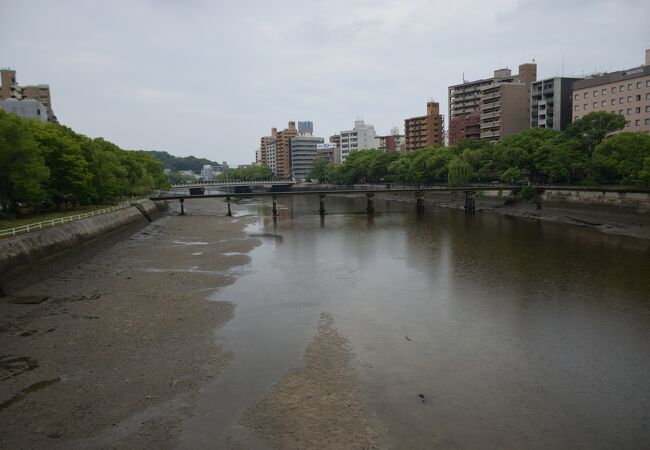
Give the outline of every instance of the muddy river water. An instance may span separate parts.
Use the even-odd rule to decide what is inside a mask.
[[[463,211],[430,208],[418,217],[412,205],[376,201],[377,214],[365,215],[365,199],[327,198],[327,215],[321,219],[317,213],[318,198],[279,199],[279,218],[273,221],[269,204],[253,202],[235,205],[236,215],[257,217],[248,230],[264,242],[250,253],[251,261],[236,282],[215,294],[213,299],[235,303],[235,317],[215,333],[215,337],[233,357],[231,363],[203,393],[196,415],[186,423],[183,441],[188,449],[208,442],[226,444],[234,438],[253,447],[263,445],[240,422],[242,414],[255,403],[288,371],[302,366],[304,350],[314,336],[321,314],[328,314],[349,343],[365,407],[380,425],[383,443],[394,448],[642,448],[650,442],[650,244],[646,241],[604,234],[589,229],[483,214],[465,215]]]

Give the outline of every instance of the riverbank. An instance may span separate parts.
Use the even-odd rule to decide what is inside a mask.
[[[185,202],[190,216],[166,216],[137,231],[129,237],[102,238],[73,253],[59,255],[11,279],[2,280],[7,297],[0,299],[0,431],[3,447],[16,448],[174,448],[177,442],[180,422],[189,415],[199,390],[219,373],[230,358],[214,340],[214,330],[234,315],[233,303],[207,301],[215,291],[234,282],[238,268],[249,262],[247,254],[260,242],[244,233],[247,219],[226,218],[224,204],[218,201]],[[9,303],[29,300],[48,299],[38,304]]]
[[[558,197],[550,196],[542,199],[542,208],[538,209],[534,202],[508,196],[486,195],[475,195],[475,201],[476,211],[491,214],[498,214],[528,219],[583,226],[596,229],[605,233],[622,235],[650,240],[650,206],[629,204],[599,203],[585,199],[579,202],[566,200]],[[430,206],[460,209],[464,207],[465,198],[463,192],[436,193],[428,192],[424,194],[425,206]],[[376,198],[415,204],[415,197],[407,194],[377,194]]]

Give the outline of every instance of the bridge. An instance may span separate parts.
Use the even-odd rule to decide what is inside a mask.
[[[455,186],[444,185],[434,186],[410,186],[394,187],[388,184],[383,188],[375,186],[359,186],[354,188],[333,186],[328,189],[324,189],[320,186],[315,189],[309,189],[307,184],[299,190],[248,192],[225,193],[201,195],[164,195],[149,198],[153,201],[160,201],[179,200],[181,207],[181,215],[185,215],[184,204],[185,199],[225,198],[228,206],[227,216],[232,216],[231,207],[231,200],[235,198],[266,197],[271,196],[273,217],[277,217],[277,196],[310,195],[319,195],[319,212],[321,216],[325,214],[325,196],[330,195],[365,195],[367,200],[366,210],[368,214],[374,213],[374,196],[379,193],[413,193],[416,198],[416,212],[424,212],[424,192],[464,192],[465,198],[464,208],[466,212],[471,213],[475,212],[475,192],[493,191],[491,192],[506,191],[517,192],[522,190],[524,186],[516,185],[492,184],[488,185],[472,184],[473,185]],[[546,190],[592,192],[625,194],[630,193],[640,193],[650,195],[650,189],[594,186],[572,186],[530,185],[534,192],[533,199],[538,209],[542,209],[542,195]],[[258,182],[262,185],[269,182]],[[276,182],[280,184],[289,182]]]
[[[272,187],[276,186],[289,187],[295,183],[289,180],[273,180],[251,181],[233,180],[235,181],[197,181],[193,182],[172,184],[170,188],[183,188],[228,187]]]
[[[472,214],[475,210],[475,203],[474,196],[476,192],[491,191],[510,191],[521,190],[523,186],[515,185],[472,185],[470,186],[440,186],[388,187],[384,188],[370,187],[366,188],[362,187],[353,189],[332,187],[331,189],[311,189],[279,191],[226,193],[198,195],[164,195],[149,198],[153,201],[163,201],[176,200],[180,201],[181,209],[180,215],[184,215],[184,200],[189,199],[225,198],[228,206],[227,216],[232,216],[231,207],[231,200],[235,198],[266,197],[272,197],[272,209],[273,217],[277,217],[277,196],[310,195],[317,195],[319,199],[319,215],[325,215],[325,196],[330,195],[345,195],[358,194],[365,195],[367,200],[366,210],[368,214],[374,213],[374,196],[379,193],[413,193],[416,198],[416,212],[424,212],[424,192],[464,192],[465,196],[464,210]]]

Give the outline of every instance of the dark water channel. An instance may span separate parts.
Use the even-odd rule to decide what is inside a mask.
[[[301,366],[303,350],[313,337],[320,312],[331,313],[338,329],[350,342],[367,409],[381,421],[389,447],[399,448],[647,448],[650,443],[650,242],[605,234],[590,229],[483,214],[468,217],[461,211],[430,208],[418,218],[412,205],[376,201],[377,215],[366,216],[364,199],[327,198],[327,216],[320,220],[317,197],[280,198],[280,216],[274,224],[268,204],[237,205],[238,214],[259,216],[250,233],[262,234],[263,244],[252,252],[252,264],[236,283],[215,295],[217,299],[236,302],[236,316],[217,335],[224,348],[233,353],[233,362],[207,391],[186,443],[199,443],[214,433],[224,440],[253,438],[237,423],[242,412],[256,402],[288,369]]]

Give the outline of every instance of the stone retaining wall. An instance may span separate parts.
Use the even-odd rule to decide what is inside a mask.
[[[58,252],[92,239],[128,224],[139,220],[147,222],[148,218],[135,205],[120,210],[89,218],[67,223],[50,228],[8,238],[0,239],[0,274],[18,266],[30,263],[48,255]],[[156,204],[148,199],[140,206],[150,217],[157,209]]]

